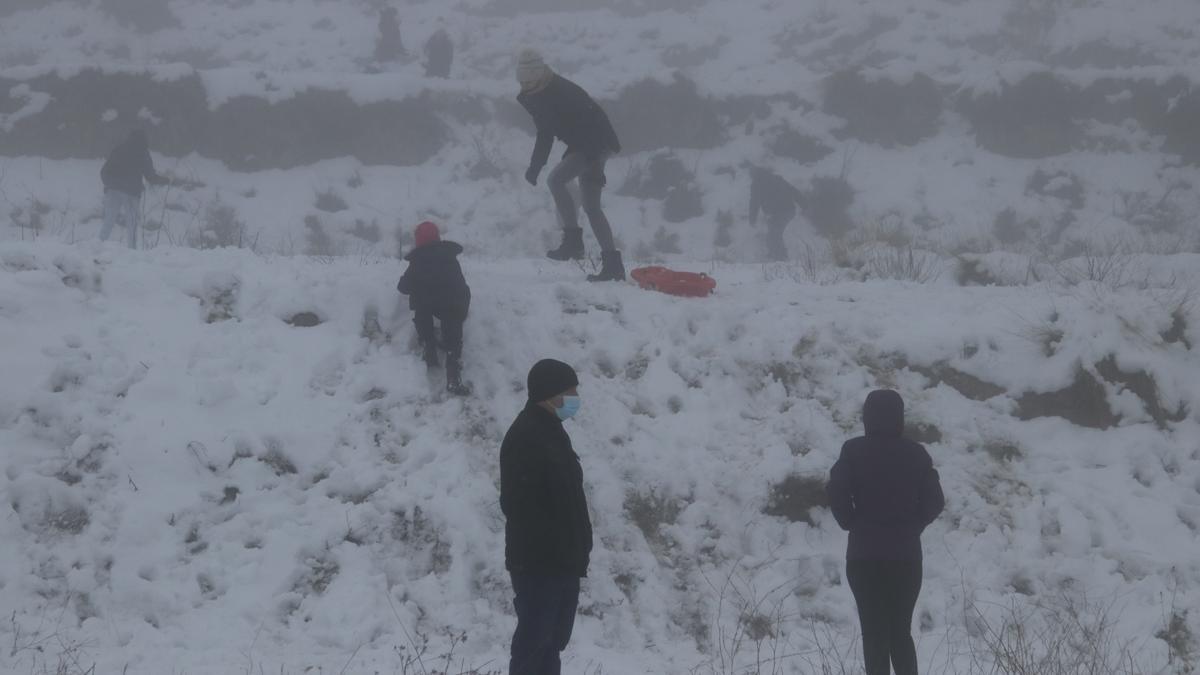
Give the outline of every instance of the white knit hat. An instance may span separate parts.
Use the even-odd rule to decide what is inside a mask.
[[[532,86],[545,80],[551,72],[540,53],[534,49],[527,48],[522,50],[518,55],[516,73],[518,82],[524,87]]]

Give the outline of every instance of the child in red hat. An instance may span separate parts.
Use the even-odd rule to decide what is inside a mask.
[[[436,224],[426,221],[417,226],[415,233],[415,248],[404,257],[410,263],[398,283],[397,291],[408,296],[419,343],[422,348],[426,364],[431,370],[439,365],[437,332],[434,327],[434,318],[440,321],[441,346],[446,352],[447,391],[455,395],[466,395],[469,391],[461,378],[461,358],[463,342],[463,328],[469,309],[471,294],[462,272],[457,256],[463,252],[463,247],[458,243],[442,240]]]

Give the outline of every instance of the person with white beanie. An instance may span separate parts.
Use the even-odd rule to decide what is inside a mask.
[[[625,272],[621,253],[616,247],[611,227],[601,207],[601,192],[606,183],[604,170],[607,159],[620,151],[620,143],[606,113],[580,86],[553,72],[537,50],[525,49],[518,56],[516,69],[521,91],[517,99],[532,117],[536,128],[536,141],[525,179],[534,186],[547,161],[556,138],[568,146],[563,158],[548,176],[547,183],[553,196],[563,230],[563,240],[559,247],[546,253],[553,260],[578,260],[584,258],[584,245],[575,202],[567,185],[578,180],[583,208],[601,250],[602,268],[598,274],[588,276],[589,281],[625,280]]]

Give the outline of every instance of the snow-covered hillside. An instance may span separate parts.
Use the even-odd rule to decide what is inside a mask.
[[[0,0],[0,410],[0,672],[36,673],[328,673],[503,672],[513,621],[496,490],[498,441],[523,402],[524,373],[538,357],[563,358],[582,372],[584,411],[570,427],[582,456],[598,539],[568,666],[570,673],[836,673],[858,660],[853,606],[841,572],[845,540],[823,505],[823,480],[871,388],[894,386],[908,399],[912,434],[930,448],[947,488],[948,512],[926,533],[926,581],[914,628],[928,673],[1052,672],[986,669],[997,641],[1102,646],[1107,657],[1129,651],[1146,672],[1185,674],[1200,664],[1200,480],[1200,322],[1195,303],[1200,266],[1199,4],[1193,0],[459,0]],[[716,296],[685,302],[618,284],[586,285],[582,270],[540,257],[558,238],[548,192],[522,182],[533,141],[528,116],[515,102],[514,53],[528,45],[598,98],[613,119],[625,151],[609,162],[605,207],[630,266],[654,260],[715,275]],[[430,218],[466,247],[465,266],[475,292],[465,360],[475,397],[446,400],[412,352],[411,324],[393,289],[414,224]],[[174,184],[146,192],[144,251],[99,244],[102,157],[134,126],[148,127],[155,162]],[[765,264],[764,228],[748,224],[749,166],[770,167],[804,192],[804,212],[787,231],[788,263]],[[456,45],[450,78],[427,77],[421,47],[440,28]],[[379,10],[397,6],[405,56],[376,59]]]
[[[754,261],[764,259],[763,234],[745,226],[748,197],[746,162],[768,166],[804,189],[810,206],[787,234],[792,256],[809,247],[828,255],[826,238],[882,229],[922,250],[973,255],[998,248],[1055,257],[1090,251],[1196,251],[1200,204],[1200,95],[1194,85],[1200,5],[1190,0],[991,1],[748,2],[647,0],[603,3],[518,0],[390,3],[311,0],[60,0],[14,4],[0,21],[0,204],[9,221],[4,237],[92,238],[99,226],[98,161],[133,124],[149,125],[159,165],[182,180],[180,186],[147,197],[147,214],[175,243],[220,240],[204,212],[214,201],[233,209],[246,235],[234,240],[272,253],[394,251],[396,225],[431,217],[455,223],[470,250],[506,256],[526,256],[545,246],[553,224],[547,194],[520,182],[531,148],[528,117],[516,106],[512,57],[522,45],[541,47],[552,67],[582,84],[606,105],[627,150],[608,165],[610,218],[626,254],[639,260],[672,259]],[[440,27],[450,35],[457,52],[449,80],[424,76],[422,45]],[[398,6],[405,57],[375,60],[379,7]]]
[[[52,672],[62,658],[98,673],[398,672],[426,638],[425,667],[441,669],[452,649],[452,671],[502,671],[513,622],[497,493],[499,440],[522,403],[524,372],[538,357],[561,357],[581,371],[584,411],[569,427],[582,458],[597,544],[567,667],[578,673],[740,672],[770,653],[785,656],[762,672],[806,673],[840,650],[853,663],[856,620],[841,570],[845,538],[822,503],[821,484],[844,438],[857,434],[861,400],[872,387],[894,386],[908,398],[911,431],[933,454],[948,494],[947,512],[925,535],[926,579],[915,628],[923,661],[934,672],[967,672],[969,653],[1006,614],[1060,601],[1109,610],[1119,639],[1132,641],[1140,663],[1164,667],[1194,635],[1200,573],[1194,548],[1200,520],[1200,401],[1196,317],[1178,305],[1200,266],[1194,254],[1148,259],[1165,281],[1140,290],[1095,284],[960,288],[952,283],[808,283],[795,266],[717,265],[718,295],[687,301],[622,285],[587,285],[571,265],[467,258],[464,265],[475,292],[464,363],[477,395],[447,400],[414,353],[411,323],[393,288],[400,267],[392,259],[262,257],[243,250],[131,252],[119,246],[37,243],[0,248],[0,443],[3,447],[0,590],[1,671]],[[319,325],[291,325],[309,311]]]

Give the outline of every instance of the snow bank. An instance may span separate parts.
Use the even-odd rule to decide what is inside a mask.
[[[924,663],[948,663],[943,643],[969,631],[964,602],[987,608],[1065,592],[1121,599],[1120,632],[1143,642],[1145,660],[1165,661],[1166,645],[1152,638],[1173,608],[1196,605],[1195,531],[1200,526],[1197,319],[1157,292],[871,283],[801,284],[751,265],[708,268],[721,284],[715,297],[684,301],[622,285],[587,285],[573,266],[522,260],[463,260],[476,297],[467,327],[465,366],[476,395],[447,400],[415,354],[409,316],[393,290],[399,267],[389,260],[261,257],[237,250],[131,252],[112,245],[68,246],[45,242],[0,247],[0,441],[3,445],[0,604],[16,613],[0,627],[0,668],[24,673],[66,651],[103,672],[229,673],[247,669],[393,671],[428,637],[427,665],[453,648],[453,662],[501,669],[513,623],[497,494],[499,440],[522,403],[524,372],[539,357],[563,358],[580,370],[585,409],[569,428],[583,460],[597,544],[567,667],[615,672],[685,673],[706,662],[746,609],[728,588],[778,601],[778,645],[789,653],[810,648],[814,624],[850,640],[856,632],[852,601],[840,573],[845,540],[815,492],[846,437],[857,433],[862,397],[875,386],[894,386],[907,397],[912,429],[934,456],[947,491],[948,511],[925,535],[926,579],[916,626]],[[1087,404],[1105,408],[1106,430],[1070,423],[1061,396],[1083,377],[1100,389]],[[317,315],[312,328],[288,325],[300,311]],[[1195,272],[1195,255],[1168,263]]]

